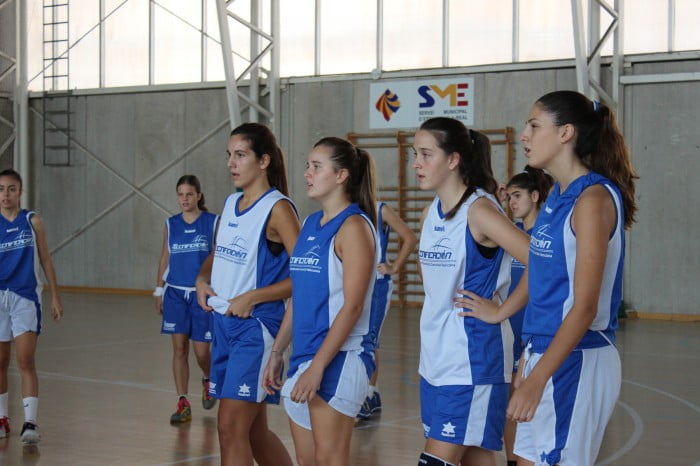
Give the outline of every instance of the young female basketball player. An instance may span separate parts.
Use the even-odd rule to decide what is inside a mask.
[[[421,318],[421,347],[419,372],[421,376],[421,416],[427,442],[418,464],[433,466],[458,465],[495,465],[494,451],[501,450],[509,383],[512,373],[512,333],[508,322],[496,325],[459,317],[454,301],[459,289],[480,290],[482,295],[505,299],[510,276],[510,259],[504,249],[522,262],[527,263],[528,236],[511,223],[494,196],[497,186],[491,171],[489,141],[485,135],[467,128],[458,120],[440,117],[426,120],[415,135],[413,147],[416,153],[414,165],[420,188],[437,192],[435,199],[423,213],[419,254],[425,297]]]
[[[298,463],[302,465],[347,465],[354,421],[367,394],[369,376],[374,368],[371,342],[364,340],[369,331],[369,318],[379,250],[374,229],[376,214],[373,162],[368,153],[339,138],[329,137],[320,140],[309,154],[305,175],[308,196],[321,204],[322,209],[306,218],[290,263],[293,292],[282,326],[273,346],[273,353],[265,373],[269,394],[281,388],[282,353],[293,336],[293,347],[290,363],[289,377],[281,389],[295,446]]]
[[[370,318],[370,332],[368,336],[375,349],[375,369],[371,376],[368,395],[363,404],[358,417],[362,419],[369,419],[373,413],[379,411],[382,407],[380,394],[377,388],[377,383],[379,367],[378,354],[379,339],[382,326],[391,303],[391,297],[393,290],[393,284],[391,276],[399,271],[415,248],[418,240],[415,234],[389,205],[383,202],[377,202],[377,209],[378,220],[377,227],[381,258],[377,268],[378,274],[374,287],[372,299],[372,308]],[[387,260],[387,250],[390,234],[392,230],[398,234],[400,241],[400,248],[394,262]]]
[[[605,429],[619,393],[621,378],[620,358],[614,345],[618,308],[620,303],[624,254],[624,229],[633,223],[636,210],[634,198],[634,172],[627,149],[610,108],[573,91],[558,91],[544,95],[533,106],[520,138],[530,165],[548,170],[557,182],[542,208],[533,229],[529,260],[530,287],[528,305],[523,326],[523,340],[528,341],[522,364],[522,380],[509,402],[508,417],[519,422],[516,435],[515,454],[528,460],[522,464],[561,465],[594,464]],[[473,301],[463,303],[477,317],[493,320],[508,317],[518,306],[507,301],[494,312],[493,304],[472,294]]]
[[[41,330],[41,298],[42,286],[38,268],[39,262],[46,276],[51,296],[51,314],[54,321],[59,321],[64,313],[57,285],[57,281],[53,263],[49,254],[44,225],[40,216],[34,212],[21,209],[22,179],[16,171],[9,169],[0,173],[0,438],[8,437],[10,430],[8,411],[8,372],[11,350],[10,342],[14,336],[18,369],[20,373],[25,420],[21,432],[21,441],[27,444],[36,444],[40,439],[37,426],[38,396],[38,381],[35,364],[35,354],[38,336]]]
[[[519,228],[530,235],[541,206],[548,195],[553,183],[552,177],[541,170],[528,166],[522,172],[514,176],[506,185],[506,192],[510,209],[514,218],[520,219],[514,223]],[[522,340],[522,326],[525,310],[524,307],[509,318],[514,337],[513,346],[513,355],[514,359],[513,374],[517,373],[518,363],[524,347]],[[508,466],[515,466],[517,459],[513,451],[516,422],[507,419],[504,434],[505,448]],[[511,280],[509,294],[513,292],[521,279],[525,266],[519,261],[513,258],[511,265]],[[515,387],[511,383],[510,391],[512,395]]]
[[[216,237],[214,252],[204,263],[197,280],[197,292],[200,303],[206,310],[215,310],[210,391],[220,402],[218,416],[219,439],[222,464],[253,465],[253,458],[260,465],[291,465],[291,459],[278,437],[268,429],[265,402],[279,403],[278,397],[266,398],[262,376],[284,313],[284,299],[291,295],[291,282],[289,278],[289,256],[297,239],[299,224],[294,204],[288,197],[286,174],[283,156],[271,131],[262,124],[246,123],[233,130],[228,143],[228,165],[235,187],[242,191],[230,195],[226,201]]]
[[[157,273],[157,285],[154,293],[157,312],[162,315],[161,333],[171,335],[173,351],[172,369],[178,397],[177,411],[169,418],[172,423],[186,422],[191,420],[191,406],[187,399],[189,375],[189,341],[192,340],[196,360],[203,374],[202,381],[203,388],[202,401],[204,409],[211,409],[216,401],[209,393],[210,345],[212,337],[212,316],[201,308],[198,304],[194,285],[202,263],[211,254],[217,216],[206,211],[205,203],[199,180],[193,175],[184,175],[177,182],[176,191],[181,213],[167,219],[163,237],[163,245]]]

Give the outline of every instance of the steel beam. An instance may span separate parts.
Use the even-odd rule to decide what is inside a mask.
[[[280,53],[278,40],[280,28],[279,0],[268,0],[271,16],[270,25],[263,25],[263,16],[264,0],[250,0],[250,21],[228,10],[232,1],[216,0],[225,75],[225,80],[231,128],[238,126],[243,120],[240,100],[248,104],[248,120],[266,122],[276,131],[280,131],[278,117],[280,110]],[[231,35],[229,27],[229,17],[235,20],[249,30],[250,38],[250,49],[244,52],[243,50],[236,51],[235,44],[231,44]],[[249,63],[239,75],[235,73],[233,62],[233,54],[245,59]],[[238,83],[247,77],[249,93],[244,94],[239,91]],[[320,47],[317,42],[315,53],[315,64],[320,67]],[[316,39],[320,37],[320,14],[317,10],[317,20]],[[267,70],[262,66],[264,59],[269,56],[271,69]],[[266,103],[263,97],[267,97]]]

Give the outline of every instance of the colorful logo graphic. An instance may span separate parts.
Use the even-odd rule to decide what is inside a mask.
[[[397,112],[401,105],[398,96],[387,88],[377,101],[375,105],[376,109],[381,113],[386,121],[389,121],[392,115]]]
[[[420,108],[429,108],[434,107],[436,103],[436,99],[442,99],[449,98],[449,107],[465,107],[469,105],[468,101],[466,99],[466,91],[469,87],[469,83],[454,83],[448,85],[443,88],[435,84],[423,85],[418,88],[418,94],[423,98],[423,102],[418,103]]]

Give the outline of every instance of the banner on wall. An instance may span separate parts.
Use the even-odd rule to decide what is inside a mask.
[[[424,121],[430,118],[441,116],[455,118],[470,126],[474,124],[474,113],[473,109],[474,93],[474,78],[470,77],[463,78],[433,79],[387,82],[377,82],[370,85],[369,109],[370,119],[369,128],[376,129],[417,128]]]

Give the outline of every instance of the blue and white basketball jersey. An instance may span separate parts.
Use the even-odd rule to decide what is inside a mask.
[[[34,301],[39,302],[43,286],[40,277],[40,264],[36,242],[35,233],[31,224],[31,217],[36,213],[22,209],[13,221],[9,221],[0,214],[0,289],[9,290],[24,298]]]
[[[169,263],[163,277],[167,284],[183,287],[193,287],[202,264],[211,252],[213,243],[216,220],[218,216],[203,210],[196,220],[191,224],[184,221],[181,213],[168,218],[166,222],[169,257]]]
[[[211,285],[220,300],[228,300],[253,289],[262,288],[286,279],[289,275],[289,256],[284,248],[277,256],[271,252],[267,244],[266,229],[272,209],[276,203],[283,200],[290,203],[296,209],[292,201],[273,187],[245,210],[240,211],[238,205],[244,193],[238,192],[230,195],[225,203],[217,234]],[[284,313],[284,300],[277,300],[256,305],[251,316],[262,321],[275,336]],[[214,306],[215,311],[224,314],[227,308]]]
[[[542,207],[532,232],[529,254],[529,301],[524,321],[523,340],[533,339],[533,351],[538,352],[544,351],[558,330],[572,307],[574,299],[574,274],[576,262],[576,236],[571,226],[572,216],[576,201],[585,189],[596,184],[602,184],[611,195],[617,212],[617,224],[609,240],[596,316],[589,329],[580,342],[577,348],[590,348],[608,345],[608,340],[613,341],[617,323],[617,312],[621,301],[624,254],[624,215],[621,195],[617,187],[608,179],[593,171],[573,181],[564,192],[560,194],[560,185],[556,184]],[[607,340],[598,332],[604,332]]]
[[[518,284],[520,280],[525,269],[525,265],[518,260],[514,257],[512,257],[511,268],[511,274],[510,287],[508,292],[508,296],[514,291]],[[515,226],[521,230],[525,231],[524,224],[521,222],[515,222]],[[532,229],[526,231],[527,235],[531,235]]]
[[[293,350],[290,360],[289,377],[293,375],[300,364],[313,358],[323,342],[330,328],[344,303],[342,262],[335,253],[335,236],[347,218],[353,215],[361,215],[369,224],[375,237],[375,265],[379,258],[379,252],[376,246],[376,231],[370,220],[357,204],[353,203],[325,224],[320,224],[323,212],[319,211],[309,216],[304,223],[290,261],[290,271],[293,289],[293,324],[292,328],[293,342]],[[369,351],[362,345],[364,336],[368,334],[372,295],[376,275],[372,273],[364,301],[363,311],[340,351]]]
[[[526,305],[508,318],[514,337],[513,347],[514,359],[514,372],[517,372],[518,361],[523,351],[522,332],[523,323]],[[518,285],[525,270],[525,265],[512,256],[511,269],[511,278],[510,287],[508,293],[510,295]],[[525,230],[523,222],[515,222],[515,224],[520,230]],[[533,229],[530,229],[526,231],[530,235]]]
[[[463,204],[453,219],[445,220],[438,196],[431,204],[421,232],[419,255],[422,271],[425,299],[421,315],[421,345],[419,374],[432,385],[469,385],[503,383],[511,382],[513,357],[512,346],[513,336],[508,319],[500,324],[489,324],[477,319],[456,315],[463,309],[454,307],[454,300],[459,289],[471,291],[480,296],[490,298],[496,293],[504,301],[509,286],[511,257],[500,247],[491,259],[483,256],[471,234],[468,223],[468,212],[471,205],[480,197],[485,197],[500,209],[495,197],[478,188]]]
[[[382,202],[377,202],[377,233],[379,242],[380,254],[379,263],[386,263],[387,259],[386,257],[389,239],[389,237],[391,230],[389,225],[383,222],[382,211],[382,207],[386,204]],[[392,276],[378,274],[376,278],[390,280]]]

